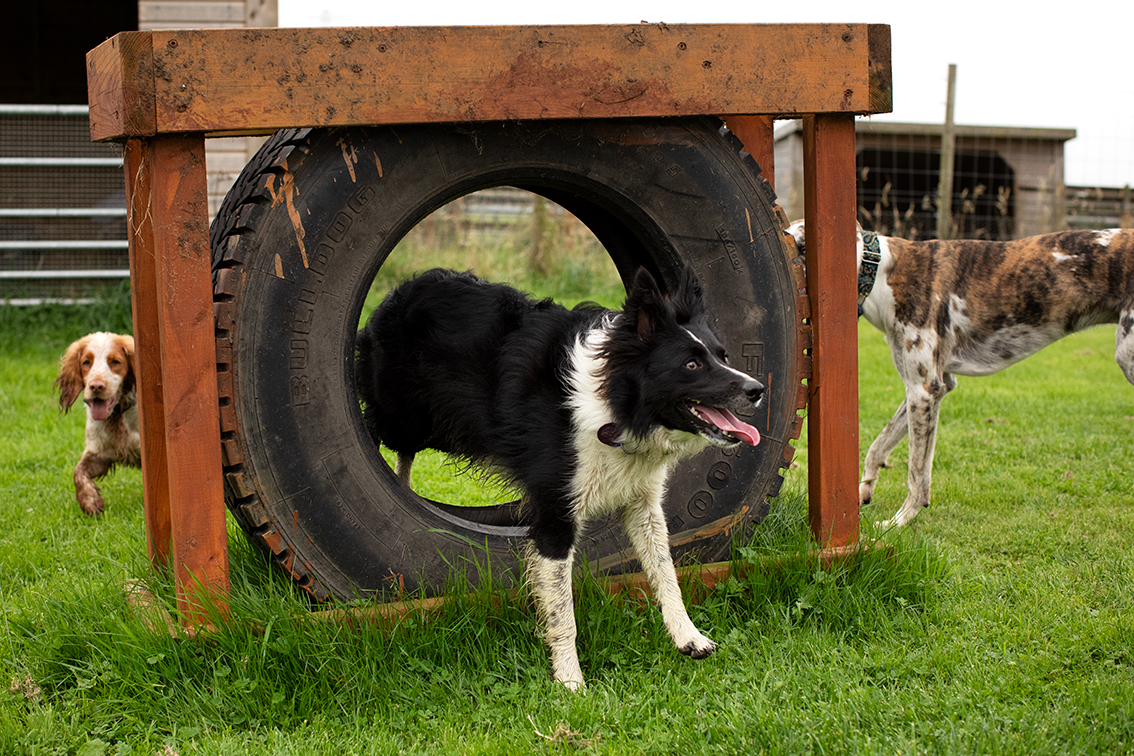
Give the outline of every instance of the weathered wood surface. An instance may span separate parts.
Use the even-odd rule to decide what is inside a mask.
[[[746,150],[760,166],[762,176],[775,188],[774,132],[774,121],[771,116],[761,115],[741,115],[729,117],[725,123],[728,128],[741,142]]]
[[[852,24],[684,25],[644,24],[621,26],[548,26],[222,29],[122,32],[87,54],[92,139],[97,141],[186,132],[213,134],[264,133],[283,127],[518,119],[753,114],[786,116],[808,113],[877,113],[891,110],[890,29],[885,25]]]
[[[856,542],[859,534],[858,467],[858,390],[855,135],[853,116],[808,116],[804,120],[804,149],[807,280],[813,327],[812,376],[809,386],[808,439],[809,514],[812,532],[821,547],[837,547]]]
[[[132,313],[136,350],[134,367],[139,401],[139,421],[142,449],[143,498],[147,531],[148,554],[155,566],[164,567],[170,563],[169,469],[166,455],[164,403],[161,372],[160,307],[157,297],[157,261],[154,249],[152,202],[152,151],[144,140],[129,140],[124,151],[124,163],[129,224],[128,229]]]
[[[151,136],[158,133],[156,119],[152,45],[151,32],[122,32],[107,40],[87,54],[87,68],[89,116],[92,142],[106,138],[98,133],[108,128],[114,129],[116,137]]]
[[[132,289],[143,447],[143,476],[150,559],[173,567],[179,613],[186,624],[205,624],[212,604],[222,612],[229,589],[212,298],[204,146],[201,135],[165,135],[143,140],[129,140],[126,150]]]

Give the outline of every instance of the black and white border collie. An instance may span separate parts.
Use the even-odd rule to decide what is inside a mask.
[[[662,503],[669,471],[676,462],[708,446],[757,445],[760,432],[734,415],[758,403],[765,387],[731,365],[707,310],[698,277],[686,266],[673,296],[664,295],[646,269],[638,270],[621,312],[584,304],[571,311],[548,300],[537,301],[508,286],[486,282],[471,274],[435,269],[399,285],[386,298],[357,337],[357,376],[365,424],[374,441],[397,452],[396,475],[408,485],[414,454],[430,447],[495,472],[521,490],[529,529],[526,577],[544,622],[554,678],[573,690],[582,688],[571,585],[575,547],[585,522],[617,509],[660,607],[668,631],[680,652],[701,659],[717,647],[693,625],[684,606],[672,562]]]

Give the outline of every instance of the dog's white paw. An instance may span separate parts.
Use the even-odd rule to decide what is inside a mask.
[[[571,692],[586,693],[586,687],[585,682],[581,679],[577,680],[562,680],[558,681],[569,691]]]
[[[579,692],[585,690],[585,683],[579,663],[572,644],[570,651],[561,655],[553,653],[552,676],[554,680],[562,684],[569,690],[573,692]]]
[[[553,670],[553,676],[554,680],[560,683],[568,690],[572,692],[585,692],[586,686],[581,671],[576,667],[574,671]]]
[[[888,520],[875,522],[876,528],[884,528],[903,527],[913,521],[919,510],[916,510],[910,513],[903,509],[897,512],[893,517]]]
[[[683,644],[678,645],[678,649],[681,653],[696,659],[701,659],[709,656],[717,650],[717,645],[712,641],[703,635],[697,632],[695,636]]]

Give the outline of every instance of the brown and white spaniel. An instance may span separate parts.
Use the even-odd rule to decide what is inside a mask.
[[[60,393],[60,410],[66,413],[81,394],[87,409],[85,450],[74,471],[76,497],[82,510],[89,515],[100,515],[104,509],[104,502],[94,479],[105,475],[115,464],[140,465],[140,444],[134,368],[134,341],[132,336],[98,332],[80,338],[68,347],[61,360],[60,373],[56,383]]]

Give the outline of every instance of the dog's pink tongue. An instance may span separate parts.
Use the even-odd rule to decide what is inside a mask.
[[[746,444],[754,446],[760,442],[760,433],[756,428],[742,421],[726,409],[710,407],[700,404],[697,409],[702,416],[724,431],[733,435]]]
[[[92,418],[97,421],[104,421],[109,417],[111,409],[110,401],[101,399],[93,399],[89,404]]]

